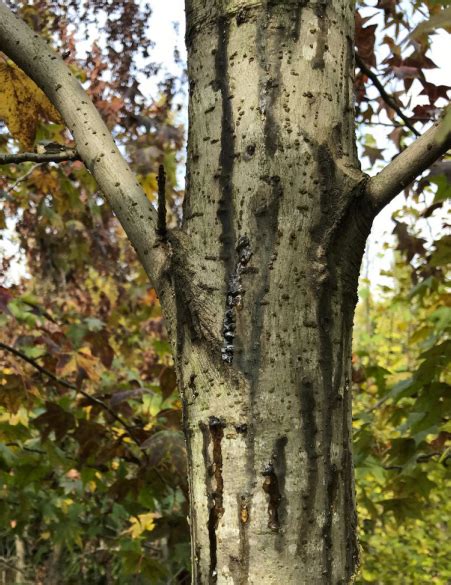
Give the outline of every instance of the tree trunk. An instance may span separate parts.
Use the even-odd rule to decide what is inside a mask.
[[[184,407],[184,423],[188,448],[191,503],[190,521],[195,584],[348,584],[357,566],[356,524],[351,447],[350,361],[352,328],[359,268],[370,224],[360,202],[364,183],[356,155],[353,105],[353,3],[342,0],[312,2],[190,1],[187,6],[187,42],[189,54],[190,104],[187,185],[183,233],[189,239],[188,262],[179,261],[175,250],[171,270],[176,294],[173,324],[168,327],[174,339]],[[173,237],[173,250],[182,244]]]

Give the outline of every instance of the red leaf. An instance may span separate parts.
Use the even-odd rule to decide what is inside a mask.
[[[448,96],[447,97],[448,92],[451,88],[450,86],[442,85],[436,85],[427,81],[423,80],[422,82],[423,86],[423,90],[421,91],[420,95],[427,95],[429,99],[429,102],[432,106],[439,98],[443,98],[447,100]]]
[[[375,40],[375,32],[377,28],[377,24],[364,27],[362,25],[368,18],[363,19],[357,11],[355,14],[355,42],[358,54],[367,65],[376,66],[376,60],[374,52]]]

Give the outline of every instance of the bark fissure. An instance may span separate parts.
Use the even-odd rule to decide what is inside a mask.
[[[224,513],[223,499],[224,483],[222,472],[223,468],[222,443],[224,433],[225,423],[215,416],[209,417],[208,426],[204,423],[200,423],[200,427],[203,437],[203,455],[207,471],[206,486],[207,484],[207,495],[209,502],[208,526],[210,563],[209,570],[209,583],[213,584],[217,582],[217,535],[216,533],[219,522]],[[209,452],[210,444],[211,446],[211,457]]]
[[[266,465],[261,473],[264,478],[262,487],[268,497],[268,528],[275,532],[279,532],[284,522],[286,510],[285,493],[285,478],[286,468],[285,449],[287,442],[287,436],[282,436],[277,439],[271,461]],[[281,549],[281,541],[279,539],[275,541],[276,548]]]

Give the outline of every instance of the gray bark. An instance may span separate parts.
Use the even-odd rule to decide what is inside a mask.
[[[349,582],[357,565],[356,525],[351,448],[350,356],[352,323],[359,268],[371,217],[362,194],[365,181],[356,158],[352,97],[354,8],[350,2],[204,2],[193,0],[187,4],[187,42],[189,54],[190,103],[187,189],[183,233],[189,237],[191,266],[172,270],[178,297],[176,356],[183,395],[190,475],[194,583],[316,584]]]
[[[193,584],[210,584],[343,584],[351,582],[357,566],[356,522],[351,447],[350,352],[359,267],[373,217],[379,209],[449,146],[450,135],[434,129],[418,140],[371,181],[361,173],[355,149],[353,99],[354,3],[343,0],[187,0],[187,41],[189,57],[190,98],[187,185],[183,227],[158,238],[156,217],[91,103],[62,60],[0,2],[0,49],[17,62],[53,101],[73,133],[79,155],[92,172],[125,229],[159,294],[175,356],[183,405],[188,454],[193,572]]]

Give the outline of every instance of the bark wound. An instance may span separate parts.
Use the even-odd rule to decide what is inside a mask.
[[[215,416],[209,417],[208,427],[204,423],[200,423],[200,427],[203,437],[203,453],[206,467],[208,471],[207,480],[207,494],[209,502],[208,532],[209,538],[210,562],[209,581],[212,585],[217,582],[217,539],[216,532],[219,521],[224,514],[223,501],[223,480],[222,471],[223,467],[222,454],[222,441],[224,434],[225,423]],[[211,444],[211,457],[208,451]]]
[[[284,506],[282,509],[282,502],[284,489],[286,466],[284,453],[287,440],[286,436],[277,439],[273,456],[272,461],[267,464],[262,472],[264,479],[262,486],[268,497],[268,528],[275,532],[279,531],[284,514]]]
[[[279,513],[278,509],[281,498],[277,476],[274,470],[273,464],[269,463],[262,472],[264,478],[263,485],[263,489],[269,497],[268,504],[268,527],[274,531],[279,531]]]
[[[235,269],[230,275],[227,288],[226,308],[224,317],[223,328],[223,346],[221,352],[222,360],[230,365],[233,361],[234,347],[233,341],[235,336],[235,310],[240,310],[242,306],[242,298],[244,291],[242,284],[242,274],[252,255],[248,236],[241,236],[238,241],[236,248],[238,258]]]

